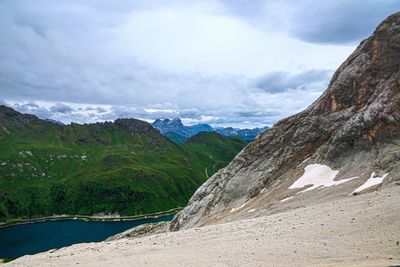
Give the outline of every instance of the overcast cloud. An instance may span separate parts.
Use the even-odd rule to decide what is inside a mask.
[[[257,0],[253,1],[237,0],[172,1],[142,0],[95,1],[43,0],[6,0],[0,2],[0,100],[23,112],[33,113],[43,118],[50,118],[68,123],[72,121],[79,123],[112,120],[121,117],[134,117],[150,121],[156,118],[180,116],[188,124],[206,122],[216,126],[233,126],[246,127],[270,125],[282,118],[302,110],[319,96],[325,89],[333,72],[355,48],[358,43],[372,33],[377,24],[388,15],[400,10],[400,0],[343,0],[321,1],[299,0],[295,5],[289,0]]]

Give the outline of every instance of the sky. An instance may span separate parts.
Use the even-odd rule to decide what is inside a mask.
[[[0,0],[0,104],[6,104],[22,112],[69,123],[86,123],[124,118],[139,118],[150,122],[154,119],[180,117],[185,124],[208,123],[214,126],[229,126],[247,128],[273,125],[279,120],[301,111],[318,98],[326,88],[333,73],[363,39],[367,38],[385,17],[400,10],[400,0],[251,0],[212,0],[194,1],[172,0],[168,1],[150,0],[57,0]]]

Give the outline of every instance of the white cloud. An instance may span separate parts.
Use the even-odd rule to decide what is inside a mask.
[[[61,1],[39,0],[34,4],[21,0],[0,2],[0,62],[0,98],[15,104],[21,110],[63,121],[89,122],[114,119],[119,116],[142,118],[148,120],[159,117],[181,116],[188,122],[209,122],[216,125],[256,125],[271,124],[284,117],[299,111],[315,100],[324,89],[329,75],[347,56],[354,48],[354,42],[347,46],[342,44],[347,37],[340,35],[324,16],[338,7],[337,1],[324,1],[323,15],[312,17],[302,17],[307,11],[309,1],[303,0],[293,6],[287,1],[204,0],[200,2],[147,0],[129,1]],[[352,25],[352,14],[372,12],[373,20],[363,20],[363,27],[354,30],[359,35],[372,30],[376,19],[393,7],[391,0],[381,11],[373,12],[369,7],[376,8],[374,0],[368,0],[364,6],[354,13],[345,12],[341,25]],[[337,39],[330,42],[324,41],[324,28],[339,34],[330,36]],[[301,25],[313,31],[312,37],[298,29]],[[57,103],[65,104],[72,108],[53,106]],[[34,101],[39,107],[26,105]],[[357,8],[352,0],[350,6]]]
[[[281,32],[266,32],[259,29],[239,18],[228,14],[211,11],[204,11],[191,8],[175,8],[168,8],[135,12],[127,16],[127,21],[116,29],[116,50],[125,52],[144,64],[151,65],[163,70],[180,72],[185,71],[198,72],[210,75],[217,73],[239,73],[251,76],[260,75],[265,72],[275,70],[301,70],[305,68],[336,68],[354,48],[352,47],[318,45],[304,42],[288,36]]]

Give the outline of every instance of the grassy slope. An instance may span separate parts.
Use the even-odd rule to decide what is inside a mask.
[[[147,123],[134,120],[121,120],[115,123],[80,125],[75,124],[64,126],[40,120],[33,116],[22,115],[0,107],[0,219],[58,214],[91,214],[99,212],[118,212],[123,215],[130,215],[155,212],[185,205],[192,194],[205,180],[204,168],[217,162],[228,160],[227,155],[220,159],[206,149],[208,144],[193,146],[189,144],[183,146],[175,144],[162,136]],[[230,150],[231,139],[225,141]],[[236,154],[242,147],[237,146]],[[234,155],[230,151],[231,159]]]
[[[198,134],[193,136],[184,144],[185,148],[208,156],[215,164],[210,165],[208,169],[208,174],[210,175],[214,173],[219,169],[227,165],[247,143],[241,139],[237,137],[226,137],[219,134],[215,132],[201,132]]]
[[[168,138],[170,140],[178,144],[183,144],[187,141],[187,137],[186,139],[185,137],[173,132],[168,132],[163,135]]]

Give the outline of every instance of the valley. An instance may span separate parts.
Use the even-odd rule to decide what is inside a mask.
[[[214,133],[200,133],[200,137],[182,145],[175,144],[164,137],[148,123],[132,119],[121,119],[111,122],[81,125],[77,124],[61,125],[39,119],[34,116],[19,113],[8,107],[0,106],[0,113],[0,191],[0,220],[14,220],[47,216],[55,214],[88,215],[115,213],[122,216],[139,215],[158,212],[184,206],[191,195],[207,178],[204,172],[205,168],[218,162],[220,168],[227,164],[247,143],[237,138],[223,137]],[[218,169],[208,169],[211,174]]]

